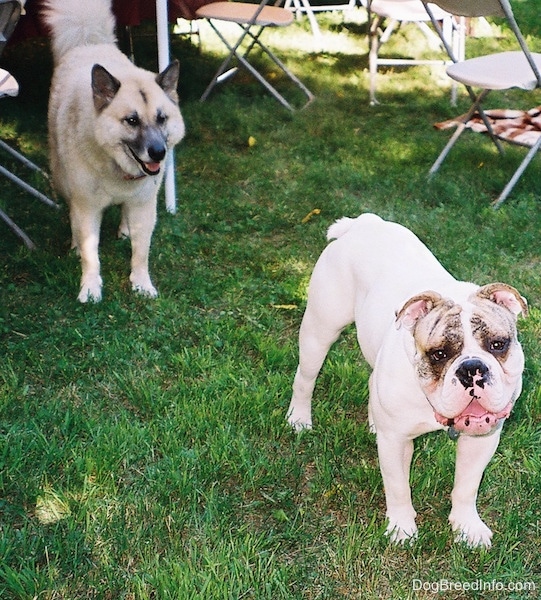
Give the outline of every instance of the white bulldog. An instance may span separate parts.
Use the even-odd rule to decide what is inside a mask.
[[[316,379],[328,351],[346,325],[355,322],[361,351],[373,370],[369,387],[369,423],[376,436],[387,507],[387,533],[393,541],[402,542],[416,535],[417,529],[409,484],[409,475],[415,437],[431,431],[445,428],[457,442],[456,472],[449,519],[457,539],[471,546],[490,546],[492,533],[478,515],[476,504],[477,493],[484,470],[497,448],[502,427],[521,391],[524,356],[517,338],[516,321],[518,315],[527,313],[527,301],[513,288],[500,282],[481,287],[454,279],[414,234],[403,226],[385,221],[373,214],[364,214],[355,219],[342,218],[328,228],[328,240],[336,238],[320,255],[310,281],[307,305],[299,333],[299,362],[287,418],[296,431],[312,427],[311,400]]]

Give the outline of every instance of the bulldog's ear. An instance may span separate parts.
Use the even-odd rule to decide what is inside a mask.
[[[487,299],[507,309],[517,317],[520,315],[526,317],[528,313],[528,307],[526,299],[513,287],[500,282],[486,285],[480,288],[476,294],[479,298]]]
[[[396,314],[396,326],[398,330],[402,326],[409,330],[413,329],[418,321],[432,310],[436,304],[442,301],[442,296],[436,292],[432,291],[428,291],[410,298]]]

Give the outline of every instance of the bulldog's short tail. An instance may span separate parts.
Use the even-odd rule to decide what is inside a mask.
[[[56,65],[66,53],[76,47],[103,44],[116,44],[115,29],[115,20],[111,7],[111,0],[46,0],[44,4],[43,16],[52,36],[52,47],[54,60]]]
[[[350,231],[355,225],[361,221],[366,224],[368,221],[372,221],[374,225],[383,222],[381,218],[374,214],[370,213],[365,213],[356,218],[343,217],[330,226],[327,232],[327,240],[337,239]]]

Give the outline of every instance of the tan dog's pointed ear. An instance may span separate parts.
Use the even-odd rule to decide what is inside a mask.
[[[94,105],[97,111],[100,112],[109,105],[117,93],[121,86],[120,81],[117,79],[102,66],[98,64],[95,64],[92,69],[91,77]]]
[[[507,309],[517,317],[520,315],[526,317],[528,313],[528,305],[526,299],[514,288],[506,284],[497,282],[483,286],[475,293],[478,297],[489,300]]]
[[[173,102],[178,104],[178,94],[177,89],[180,70],[179,60],[175,59],[167,66],[165,70],[160,73],[156,76],[156,83],[162,88],[165,93]]]
[[[404,327],[409,330],[413,330],[418,320],[426,315],[433,309],[435,305],[442,301],[442,296],[436,292],[432,291],[427,291],[409,299],[396,314],[396,328]]]

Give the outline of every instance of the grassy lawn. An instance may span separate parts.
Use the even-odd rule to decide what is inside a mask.
[[[129,243],[115,239],[119,211],[109,210],[104,221],[101,250],[104,298],[100,304],[78,304],[79,261],[69,250],[69,223],[65,203],[56,213],[3,179],[0,204],[39,246],[31,253],[0,223],[0,595],[1,599],[253,600],[535,598],[541,588],[541,371],[539,361],[541,318],[541,258],[539,250],[541,179],[539,157],[531,164],[507,202],[497,212],[490,207],[525,153],[511,146],[501,158],[486,139],[466,134],[434,179],[427,180],[427,171],[448,137],[431,125],[465,111],[469,103],[461,90],[458,107],[449,104],[449,87],[440,68],[387,69],[378,78],[379,105],[369,107],[366,33],[362,12],[321,16],[322,48],[316,49],[305,19],[270,37],[273,45],[318,97],[307,109],[291,114],[241,72],[203,104],[198,99],[221,60],[210,31],[203,30],[201,50],[184,38],[174,37],[171,50],[181,61],[180,97],[188,133],[176,152],[177,215],[166,213],[162,199],[152,248],[151,273],[161,296],[150,302],[131,293],[128,283]],[[325,230],[335,219],[371,211],[412,228],[456,277],[482,284],[500,280],[519,288],[532,310],[518,325],[526,356],[524,388],[481,485],[478,509],[495,534],[491,550],[472,550],[455,543],[447,521],[454,467],[454,443],[441,433],[419,438],[411,476],[420,530],[419,540],[407,547],[394,547],[385,539],[384,499],[374,437],[368,432],[366,399],[369,371],[358,350],[354,329],[349,329],[331,351],[315,390],[314,431],[295,437],[284,420],[297,361],[296,341],[310,272],[325,243]],[[47,165],[46,112],[51,63],[45,40],[33,40],[4,52],[1,64],[19,77],[21,96],[2,101],[0,135],[42,165]],[[539,0],[513,3],[535,50],[541,51]],[[489,103],[494,107],[530,108],[541,103],[540,94],[497,93]],[[141,29],[134,39],[139,64],[155,69],[154,43]],[[470,40],[468,50],[508,44],[505,28],[500,36]],[[523,582],[535,583],[537,591],[524,590]],[[2,162],[27,175],[3,155]]]

